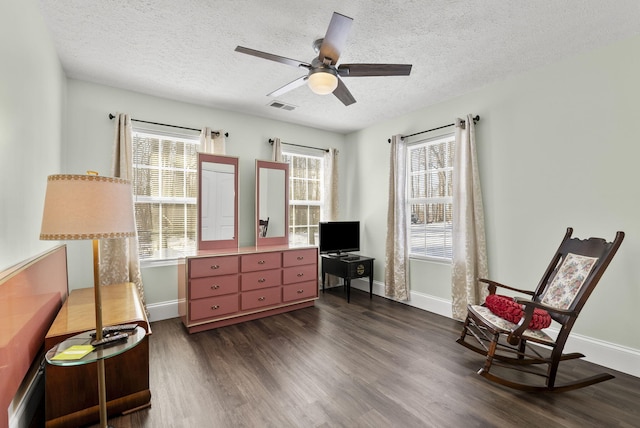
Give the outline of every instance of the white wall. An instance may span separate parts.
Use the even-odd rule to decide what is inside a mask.
[[[529,73],[492,84],[474,92],[348,135],[346,147],[352,178],[347,216],[363,220],[365,229],[364,253],[376,257],[375,280],[383,283],[386,218],[386,201],[378,197],[388,184],[389,145],[386,140],[393,134],[408,134],[447,124],[470,113],[482,116],[477,128],[478,155],[484,198],[491,278],[529,290],[535,287],[568,226],[573,226],[577,237],[601,236],[611,239],[619,229],[628,234],[617,255],[587,304],[574,328],[574,332],[599,341],[608,342],[640,352],[640,334],[629,334],[640,299],[640,191],[638,185],[640,181],[640,142],[637,131],[640,93],[640,36]],[[410,263],[411,287],[415,302],[429,296],[437,301],[450,300],[450,266],[415,260]]]
[[[96,170],[102,175],[109,175],[111,162],[114,131],[114,122],[108,119],[108,114],[119,112],[129,113],[133,118],[194,128],[208,126],[214,129],[222,129],[229,133],[226,144],[226,155],[239,157],[239,245],[244,246],[255,244],[255,159],[270,160],[272,147],[268,143],[269,138],[279,137],[282,141],[316,147],[335,147],[343,151],[344,135],[248,115],[204,107],[141,94],[77,80],[69,79],[67,83],[68,91],[68,118],[64,126],[68,135],[64,143],[64,172],[81,174],[89,170]],[[173,266],[144,268],[142,272],[147,304],[160,305],[177,300],[177,268]],[[92,265],[90,244],[70,242],[68,246],[70,288],[82,288],[92,285]]]
[[[39,237],[47,176],[61,172],[61,148],[66,79],[35,1],[2,1],[0,5],[0,242],[0,271],[57,245],[57,242],[40,241]],[[37,400],[32,398],[44,393],[44,387],[38,377],[34,376],[24,382],[36,381],[27,391],[6,409],[0,409],[0,426],[12,426],[28,426],[37,410]]]
[[[0,55],[2,63],[0,67],[0,256],[0,270],[6,268],[44,251],[57,243],[40,241],[39,237],[47,176],[61,172],[61,154],[62,126],[64,111],[65,77],[43,21],[35,2],[6,1],[0,3]]]

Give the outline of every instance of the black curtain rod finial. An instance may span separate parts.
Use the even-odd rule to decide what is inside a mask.
[[[325,152],[329,152],[329,149],[315,147],[303,145],[296,144],[284,142],[281,142],[281,144],[299,147],[310,149],[323,151]],[[270,138],[268,141],[269,145],[273,145],[275,141],[273,141],[275,140]]]
[[[434,128],[428,130],[422,131],[408,135],[404,135],[400,137],[402,139],[421,134],[445,128],[456,125],[456,123],[452,123],[450,124],[449,124]],[[480,117],[481,116],[477,115],[473,118],[474,123],[476,123],[480,121]],[[388,139],[388,143],[390,144],[392,139]]]
[[[201,129],[192,128],[188,127],[184,127],[180,126],[161,123],[155,122],[146,121],[132,118],[131,120],[133,121],[150,124],[170,127],[189,130],[194,131],[201,132]],[[113,120],[116,116],[110,113],[109,114],[109,120]],[[225,131],[225,137],[229,137],[229,133]],[[218,132],[213,132],[217,135],[221,134]]]

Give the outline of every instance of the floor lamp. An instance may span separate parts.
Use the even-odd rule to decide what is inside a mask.
[[[132,237],[136,232],[133,207],[132,189],[129,181],[118,178],[98,176],[95,172],[85,175],[52,175],[48,177],[40,239],[45,240],[93,240],[93,246],[96,340],[102,339],[103,335],[101,294],[99,276],[99,240]],[[100,417],[100,427],[107,428],[107,417],[105,371],[104,360],[100,358],[97,362],[98,372],[98,390]]]

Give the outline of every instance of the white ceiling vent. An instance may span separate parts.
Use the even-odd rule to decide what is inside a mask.
[[[282,102],[278,101],[274,101],[269,104],[267,104],[271,107],[272,107],[289,111],[296,109],[296,106],[290,104],[286,104]]]

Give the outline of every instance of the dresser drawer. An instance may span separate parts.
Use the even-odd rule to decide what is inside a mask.
[[[248,272],[280,268],[281,264],[282,252],[273,252],[271,253],[260,253],[241,256],[241,272]]]
[[[244,291],[259,289],[282,285],[281,269],[273,269],[266,271],[261,271],[245,273],[241,275],[241,290]]]
[[[225,275],[238,273],[238,256],[223,256],[221,257],[211,257],[190,259],[190,269],[189,274],[190,278],[205,277],[216,275]]]
[[[315,248],[311,248],[313,249],[309,249],[290,251],[285,251],[283,254],[283,267],[297,266],[315,263],[317,262],[317,252]]]
[[[232,295],[219,296],[196,300],[192,301],[190,304],[190,320],[196,320],[208,318],[214,318],[233,313],[238,311],[239,303],[237,294],[230,294]]]
[[[244,311],[274,305],[281,303],[281,287],[274,287],[261,290],[257,290],[241,293],[241,309]]]
[[[239,290],[239,279],[237,275],[223,275],[221,276],[215,276],[192,279],[190,282],[190,299],[196,299],[233,293],[237,293]]]
[[[317,283],[318,276],[317,267],[316,263],[311,265],[305,265],[297,267],[290,267],[283,270],[283,284],[289,284],[294,283],[315,280]]]
[[[287,302],[296,300],[309,298],[313,298],[317,297],[318,285],[316,281],[308,281],[306,282],[289,285],[283,287],[283,302]]]

